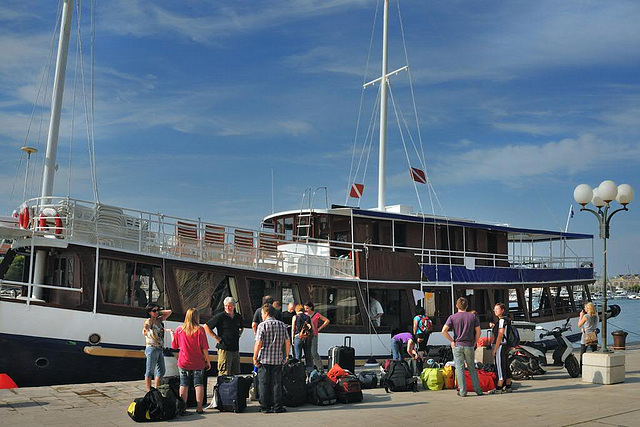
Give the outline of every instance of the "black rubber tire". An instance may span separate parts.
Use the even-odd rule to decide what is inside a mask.
[[[572,378],[576,378],[580,376],[580,366],[578,361],[575,356],[571,354],[565,360],[565,367]]]
[[[514,380],[520,380],[524,379],[527,375],[526,372],[523,371],[516,368],[513,359],[510,364],[509,368],[511,372],[511,378]]]

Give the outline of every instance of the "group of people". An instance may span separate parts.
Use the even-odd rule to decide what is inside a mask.
[[[475,366],[475,349],[480,338],[481,334],[480,322],[475,312],[468,312],[468,300],[462,296],[456,302],[457,312],[449,316],[442,329],[442,334],[451,344],[459,389],[458,396],[466,397],[467,391],[464,373],[465,365],[469,372],[474,390],[478,396],[483,394]],[[509,363],[509,352],[510,348],[507,343],[508,329],[513,327],[510,320],[506,316],[506,307],[504,303],[496,303],[493,312],[498,322],[491,322],[493,342],[492,352],[495,362],[498,381],[495,390],[491,393],[511,393],[512,385]],[[421,312],[414,319],[412,333],[400,333],[393,336],[391,341],[392,355],[393,359],[401,359],[403,346],[406,345],[407,351],[410,357],[416,359],[420,357],[418,349],[426,337],[418,328],[418,323],[425,312]],[[582,364],[582,356],[589,346],[595,352],[597,348],[596,330],[598,323],[598,318],[594,304],[589,302],[580,313],[578,325],[582,332],[581,341],[580,361]],[[450,336],[450,331],[454,331],[454,337]]]
[[[313,303],[299,304],[289,303],[286,311],[282,312],[280,303],[268,295],[262,298],[262,306],[255,311],[252,323],[255,339],[253,360],[258,376],[259,392],[261,407],[264,412],[285,412],[281,402],[281,367],[288,359],[293,342],[293,356],[301,361],[304,354],[306,368],[323,370],[322,360],[318,352],[318,335],[331,321],[316,311]],[[180,374],[180,395],[186,402],[190,385],[195,388],[198,414],[203,412],[205,370],[210,370],[208,335],[216,341],[219,375],[234,375],[240,373],[239,341],[243,331],[242,317],[235,310],[235,299],[228,297],[223,301],[224,311],[215,315],[201,327],[199,311],[193,307],[187,310],[184,323],[175,330],[171,345],[172,349],[180,349],[177,362]],[[145,354],[146,358],[145,383],[148,391],[151,387],[153,378],[157,389],[166,371],[163,354],[165,332],[164,321],[172,314],[171,310],[164,310],[158,304],[150,303],[146,309],[148,318],[144,323],[143,332],[146,342]]]

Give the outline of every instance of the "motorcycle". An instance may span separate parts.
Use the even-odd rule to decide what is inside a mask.
[[[553,353],[554,366],[564,366],[571,377],[576,379],[580,374],[580,366],[578,360],[573,354],[573,350],[572,343],[562,334],[565,332],[571,330],[570,320],[568,317],[565,323],[562,327],[555,327],[550,331],[539,326],[535,328],[544,331],[540,336],[541,341],[544,337],[553,336],[557,342],[557,346]]]
[[[537,356],[532,354],[520,346],[516,346],[509,351],[509,366],[511,373],[512,379],[516,380],[520,380],[525,378],[529,379],[533,379],[534,375],[541,375],[547,372],[541,367]]]

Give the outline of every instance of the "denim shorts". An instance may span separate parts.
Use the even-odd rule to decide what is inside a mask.
[[[147,378],[160,378],[164,376],[165,372],[165,366],[164,362],[163,349],[159,347],[149,347],[151,346],[145,348],[146,363],[145,376]]]
[[[204,369],[200,370],[187,370],[180,367],[180,386],[184,387],[188,387],[192,385],[195,387],[200,386],[204,386]]]

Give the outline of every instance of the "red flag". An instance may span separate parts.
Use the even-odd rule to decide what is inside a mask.
[[[351,188],[350,193],[350,197],[353,198],[361,198],[363,193],[364,188],[364,184],[360,184],[354,183]]]
[[[426,184],[427,180],[426,177],[425,172],[419,169],[411,167],[410,172],[411,174],[411,178],[415,181],[422,184]]]

